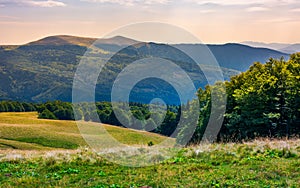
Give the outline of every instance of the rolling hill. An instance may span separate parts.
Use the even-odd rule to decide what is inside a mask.
[[[40,150],[63,149],[76,149],[79,147],[84,147],[88,145],[83,138],[75,122],[73,121],[46,120],[42,119],[37,119],[37,112],[26,112],[24,113],[0,113],[0,149]],[[108,132],[112,136],[120,142],[129,145],[142,145],[146,146],[151,140],[155,144],[163,141],[166,137],[153,133],[141,131],[136,131],[129,129],[103,124],[102,125]],[[86,122],[89,127],[96,123]],[[99,127],[99,124],[95,125]]]
[[[124,37],[120,36],[116,36],[111,38],[103,38],[99,39],[95,38],[79,37],[66,35],[58,35],[56,36],[50,36],[27,44],[25,44],[30,46],[35,45],[47,45],[45,46],[54,45],[60,46],[65,45],[76,45],[81,46],[88,47],[94,43],[95,41],[96,43],[97,44],[104,44],[117,45],[121,46],[134,44],[138,42],[138,41]]]
[[[149,57],[160,57],[172,61],[183,69],[192,79],[196,87],[203,87],[208,83],[202,71],[213,73],[217,69],[201,59],[196,59],[197,63],[203,64],[200,70],[195,61],[182,52],[187,50],[191,53],[199,53],[205,47],[200,44],[185,44],[171,45],[152,43],[144,43],[120,36],[104,39],[100,39],[95,42],[96,38],[88,38],[69,36],[51,36],[40,40],[23,45],[17,46],[1,46],[0,49],[0,100],[14,100],[36,102],[41,102],[51,100],[71,101],[73,76],[82,57],[86,52],[89,46],[93,43],[92,50],[96,58],[103,62],[114,53],[117,52],[109,61],[104,68],[105,73],[99,76],[96,88],[96,100],[101,101],[109,101],[111,88],[117,75],[128,65],[137,59]],[[225,79],[229,79],[230,77],[248,69],[251,64],[256,61],[263,62],[267,61],[270,57],[277,58],[283,57],[288,58],[288,54],[264,48],[255,48],[238,44],[227,44],[223,45],[207,45],[217,60],[223,72]],[[178,96],[176,90],[162,80],[156,80],[146,79],[136,85],[131,94],[131,101],[146,102],[156,97],[162,97],[166,103],[173,104],[178,104]]]

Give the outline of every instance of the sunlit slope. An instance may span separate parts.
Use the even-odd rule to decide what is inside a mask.
[[[68,149],[75,149],[81,146],[87,146],[87,144],[80,134],[77,124],[73,121],[46,120],[37,118],[37,113],[33,112],[27,113],[0,113],[0,149],[22,149],[27,150],[38,149],[36,150],[45,149],[63,148]],[[117,140],[122,143],[132,145],[147,145],[151,141],[155,144],[159,143],[165,139],[166,137],[152,133],[137,131],[119,127],[107,125],[102,126]],[[96,127],[95,123],[86,122],[84,125]]]

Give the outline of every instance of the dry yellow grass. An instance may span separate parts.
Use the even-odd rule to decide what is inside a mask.
[[[48,120],[38,119],[36,112],[29,112],[24,113],[0,113],[0,149],[15,149],[36,150],[56,148],[75,149],[79,147],[86,147],[87,144],[80,133],[76,122],[72,121]],[[151,141],[155,144],[159,143],[166,139],[166,137],[152,133],[141,131],[136,131],[120,127],[108,125],[102,125],[89,122],[85,122],[85,126],[91,126],[89,127],[101,126],[105,128],[108,133],[121,143],[132,145],[147,145]]]

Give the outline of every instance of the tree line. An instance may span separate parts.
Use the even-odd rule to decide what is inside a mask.
[[[112,125],[119,126],[125,126],[124,121],[128,128],[140,130],[145,130],[168,136],[170,136],[175,130],[177,126],[178,122],[180,118],[181,107],[173,105],[168,105],[164,111],[162,105],[156,104],[145,104],[133,102],[129,102],[130,110],[133,116],[129,116],[124,109],[125,102],[116,102],[113,109],[111,102],[96,102],[95,104],[86,102],[71,105],[73,103],[58,101],[54,101],[50,102],[47,102],[43,104],[38,105],[37,109],[39,118],[46,119],[69,120],[82,120],[86,121],[99,122]],[[150,112],[151,105],[156,107],[156,111],[153,113]],[[91,105],[95,105],[97,108],[91,108]],[[117,112],[119,115],[119,120],[116,116]],[[119,121],[121,117],[122,122]]]
[[[226,111],[224,117],[217,118],[224,118],[221,129],[217,137],[218,141],[238,141],[252,139],[259,137],[263,137],[278,138],[296,136],[300,136],[300,53],[292,55],[287,62],[283,58],[278,60],[272,58],[264,64],[257,62],[252,65],[249,70],[234,77],[224,83],[217,83],[212,86],[208,86],[204,89],[199,89],[197,94],[200,106],[200,112],[198,124],[190,143],[195,143],[199,142],[203,139],[204,133],[207,127],[210,115],[213,113],[212,108],[211,92],[227,96],[226,107]],[[186,134],[183,127],[178,138],[183,138]],[[213,110],[218,111],[218,109]]]
[[[36,104],[24,102],[10,101],[0,101],[0,112],[29,112],[36,111]]]

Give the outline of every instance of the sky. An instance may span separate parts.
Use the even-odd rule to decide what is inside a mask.
[[[184,29],[194,35],[204,43],[214,43],[218,44],[231,42],[256,41],[269,43],[273,42],[286,43],[300,43],[300,0],[251,0],[247,1],[241,0],[132,0],[0,0],[0,44],[22,44],[48,36],[61,34],[100,38],[121,27],[130,24],[142,22],[158,22],[170,24]]]

